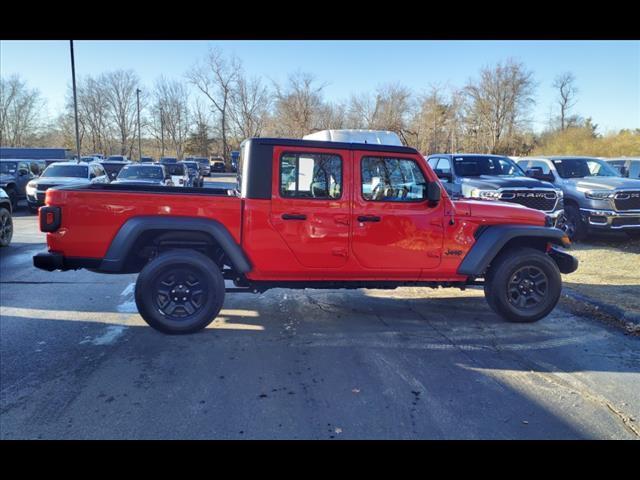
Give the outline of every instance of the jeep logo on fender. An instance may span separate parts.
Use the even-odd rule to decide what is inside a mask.
[[[462,255],[463,251],[461,250],[454,250],[448,249],[445,253],[445,255],[451,255],[458,256]]]

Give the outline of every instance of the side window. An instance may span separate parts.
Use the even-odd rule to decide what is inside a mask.
[[[437,170],[441,171],[443,173],[447,174],[451,174],[451,167],[450,160],[447,158],[440,158],[437,164]]]
[[[528,167],[526,168],[531,168],[535,167],[537,168],[541,168],[543,174],[550,174],[551,172],[550,168],[547,162],[542,161],[538,161],[532,160],[531,162],[530,160]]]
[[[310,153],[283,153],[280,159],[280,196],[287,198],[332,199],[340,199],[342,192],[342,159],[339,155]]]
[[[374,201],[415,202],[421,201],[425,198],[426,186],[425,178],[415,161],[408,159],[373,157],[363,157],[361,161],[362,195],[365,200]]]
[[[435,170],[437,164],[439,159],[438,157],[431,157],[433,158],[429,158],[428,163],[430,167],[434,170]]]

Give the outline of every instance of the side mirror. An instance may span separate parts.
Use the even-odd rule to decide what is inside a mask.
[[[625,166],[621,166],[620,168],[620,172],[621,176],[626,177],[627,177],[629,173],[627,167]]]
[[[25,169],[20,169],[18,172],[19,176],[24,176],[29,174],[29,171]]]
[[[427,200],[432,204],[436,204],[440,202],[441,196],[441,188],[439,182],[429,182],[427,185]]]

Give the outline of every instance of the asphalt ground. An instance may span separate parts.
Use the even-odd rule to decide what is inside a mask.
[[[640,439],[640,339],[594,319],[573,314],[561,303],[551,315],[535,324],[506,324],[487,307],[480,290],[402,288],[395,290],[272,290],[260,295],[229,293],[219,318],[200,334],[168,337],[149,328],[137,313],[132,293],[136,275],[104,275],[86,271],[46,272],[33,268],[31,256],[45,249],[44,235],[38,231],[36,219],[22,207],[16,212],[13,245],[0,251],[0,439],[206,439],[619,439]],[[232,176],[210,179],[225,182]]]

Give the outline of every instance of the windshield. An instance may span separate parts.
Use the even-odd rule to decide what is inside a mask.
[[[88,167],[81,165],[58,165],[52,164],[42,173],[41,177],[69,177],[88,178]]]
[[[128,167],[123,167],[119,174],[118,173],[117,179],[139,179],[162,180],[164,179],[162,168],[158,167],[150,166],[126,166]]]
[[[108,160],[113,161],[124,161],[124,156],[118,155],[113,155],[115,156],[110,156],[109,155]]]
[[[185,162],[184,165],[190,170],[198,170],[199,168],[198,164],[194,162]]]
[[[521,168],[513,161],[505,157],[462,156],[454,156],[454,170],[458,176],[467,177],[471,177],[484,175],[501,176],[512,176],[523,177],[525,175]]]
[[[121,169],[125,166],[121,164],[116,164],[102,163],[102,165],[105,170],[110,178],[112,179],[116,178]]]
[[[16,174],[17,164],[16,162],[0,162],[0,173],[7,174]]]
[[[170,164],[165,166],[166,169],[170,175],[176,175],[176,176],[180,175],[181,176],[185,174],[184,164]]]
[[[207,158],[196,158],[195,160],[200,163],[205,164],[209,164],[209,159]]]
[[[177,158],[173,157],[165,157],[160,160],[160,163],[167,164],[173,164],[177,163]]]
[[[556,159],[552,160],[561,178],[604,177],[619,176],[619,173],[605,162],[597,159],[586,159],[581,158],[577,159]]]

